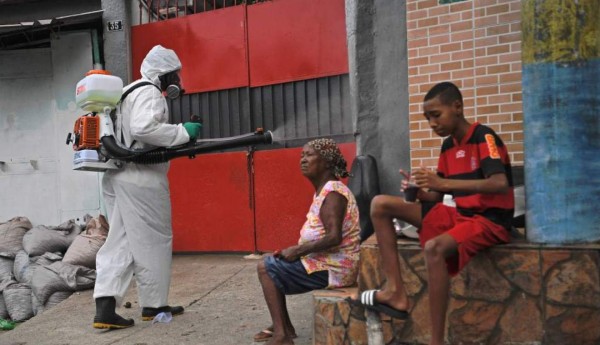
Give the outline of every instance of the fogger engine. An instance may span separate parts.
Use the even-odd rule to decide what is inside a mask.
[[[71,144],[75,152],[73,162],[73,170],[92,171],[105,171],[111,169],[118,169],[122,166],[122,162],[118,160],[112,159],[102,150],[102,144],[100,138],[100,129],[101,117],[96,113],[91,113],[79,117],[74,123],[73,133],[68,133],[66,141],[67,145]]]
[[[100,147],[100,118],[91,113],[78,118],[74,125],[73,134],[69,133],[67,140],[68,145],[71,141],[73,144],[74,151],[87,150],[98,150]]]
[[[76,102],[79,107],[89,113],[78,118],[75,123],[73,133],[68,134],[66,143],[72,145],[75,151],[73,169],[87,171],[104,171],[121,168],[125,162],[132,162],[140,164],[153,164],[162,163],[178,157],[185,157],[194,158],[196,154],[212,152],[236,147],[249,146],[260,144],[271,144],[273,140],[271,132],[258,128],[255,132],[231,137],[200,140],[172,148],[155,148],[150,150],[130,149],[115,139],[114,131],[111,114],[121,100],[123,84],[120,78],[112,76],[105,71],[94,70],[89,72],[77,85],[76,92]]]

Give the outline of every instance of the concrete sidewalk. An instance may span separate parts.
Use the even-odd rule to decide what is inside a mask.
[[[184,315],[176,316],[170,324],[154,324],[141,321],[141,309],[138,304],[135,286],[131,287],[123,302],[130,301],[133,306],[129,309],[121,307],[116,310],[123,316],[135,319],[136,325],[132,328],[110,331],[93,329],[91,324],[96,310],[91,290],[78,292],[55,307],[19,325],[13,330],[0,333],[0,345],[91,345],[114,344],[149,345],[187,344],[200,345],[231,345],[254,344],[253,335],[271,323],[256,272],[257,261],[244,259],[242,255],[176,255],[173,259],[173,266],[170,297],[171,305],[183,305],[186,309]],[[313,329],[313,318],[312,295],[308,294],[287,297],[290,315],[298,336],[295,345],[312,345]]]

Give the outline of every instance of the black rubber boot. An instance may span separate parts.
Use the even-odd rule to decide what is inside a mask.
[[[116,301],[114,297],[101,297],[96,299],[96,314],[94,318],[93,327],[99,329],[119,329],[131,327],[135,324],[133,319],[126,319],[118,315],[115,311],[116,305]]]
[[[181,306],[164,306],[166,307],[152,308],[148,307],[144,307],[142,310],[142,320],[145,321],[152,321],[156,315],[157,315],[162,312],[169,312],[174,316],[178,315],[183,314],[184,310],[185,309]]]

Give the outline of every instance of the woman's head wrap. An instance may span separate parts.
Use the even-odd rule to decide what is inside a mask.
[[[349,175],[348,170],[346,172],[347,164],[339,148],[333,139],[322,138],[324,139],[316,139],[309,142],[306,144],[319,153],[320,156],[325,159],[326,162],[328,162],[334,175],[338,178],[348,177]]]

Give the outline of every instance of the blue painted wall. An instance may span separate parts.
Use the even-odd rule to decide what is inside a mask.
[[[548,243],[566,243],[594,241],[600,239],[600,175],[600,59],[566,64],[556,63],[526,64],[523,69],[523,92],[524,114],[526,187],[527,203],[527,233],[529,241]]]

